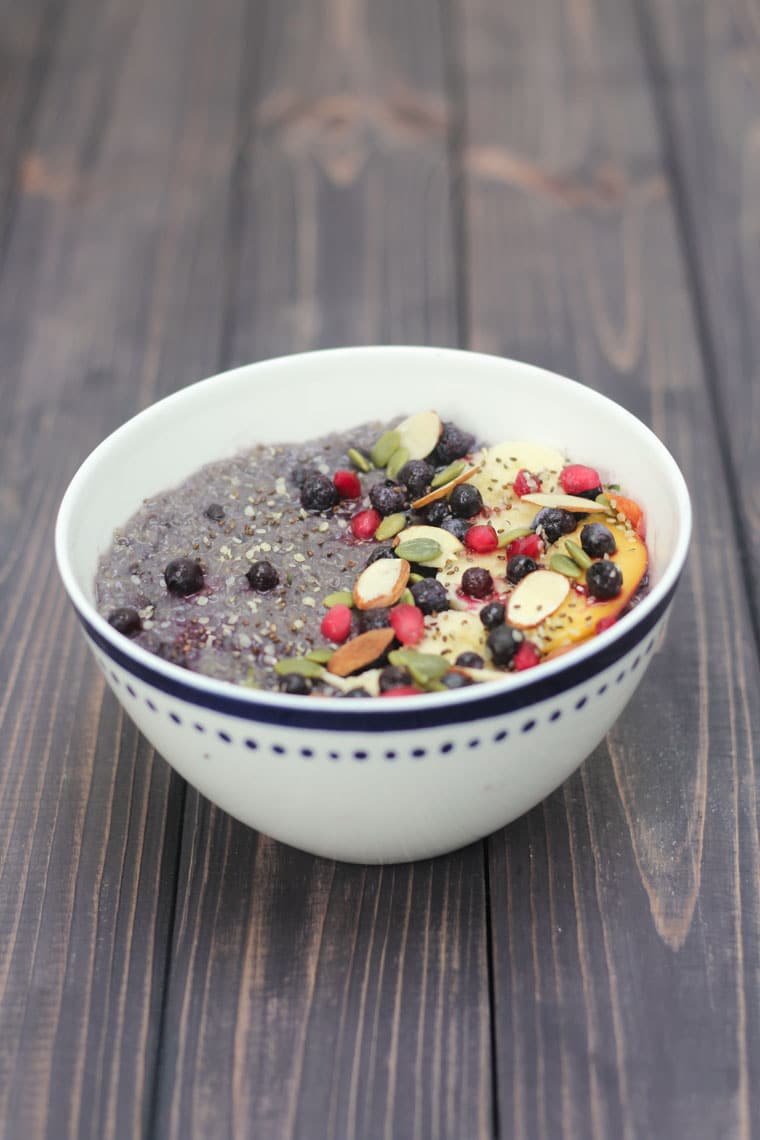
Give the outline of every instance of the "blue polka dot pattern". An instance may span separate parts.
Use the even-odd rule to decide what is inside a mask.
[[[217,734],[220,740],[226,743],[231,743],[232,737],[228,733],[220,730]]]
[[[536,722],[533,718],[523,724],[521,730],[523,733],[527,733],[533,730],[536,726]]]
[[[257,742],[250,738],[245,739],[245,747],[250,750],[257,750],[258,746]]]
[[[496,743],[499,743],[508,737],[508,731],[505,729],[498,731],[493,737],[493,741]]]
[[[182,721],[179,715],[174,712],[169,713],[170,718],[175,724],[180,725]]]

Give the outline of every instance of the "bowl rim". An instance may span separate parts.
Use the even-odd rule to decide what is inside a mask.
[[[138,678],[179,699],[223,713],[271,724],[354,732],[416,728],[474,720],[530,706],[570,689],[615,663],[643,639],[667,611],[686,561],[692,529],[692,507],[686,482],[670,451],[648,426],[621,405],[596,390],[560,374],[510,358],[468,350],[402,344],[341,347],[289,354],[250,363],[191,383],[136,413],[102,440],[81,463],[64,492],[55,524],[55,551],[60,577],[86,633],[114,662]],[[561,382],[565,391],[573,391],[620,417],[658,452],[670,478],[670,489],[676,499],[679,528],[673,551],[659,580],[636,607],[607,630],[537,669],[507,675],[503,679],[444,693],[426,693],[391,702],[372,697],[344,701],[249,689],[231,682],[214,679],[167,662],[118,634],[99,613],[80,586],[68,553],[79,493],[115,440],[134,429],[134,424],[161,414],[168,403],[179,402],[190,392],[255,372],[260,366],[289,368],[312,360],[368,354],[392,357],[415,355],[457,357],[512,366],[543,377],[544,381]]]

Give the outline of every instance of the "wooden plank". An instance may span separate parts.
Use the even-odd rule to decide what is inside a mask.
[[[183,788],[124,718],[94,671],[54,571],[50,538],[60,493],[79,462],[103,435],[154,395],[216,369],[222,332],[225,206],[236,139],[228,129],[235,121],[241,66],[239,23],[244,4],[229,0],[196,11],[179,0],[136,6],[121,0],[78,0],[66,10],[20,165],[19,189],[0,282],[0,349],[3,414],[0,420],[0,657],[0,741],[5,759],[0,778],[0,1131],[5,1138],[142,1136],[149,1129],[182,821]]]
[[[255,835],[189,793],[180,881],[180,905],[166,1015],[157,1133],[161,1137],[232,1135],[266,1138],[484,1137],[491,1136],[489,1018],[482,844],[435,863],[387,869],[343,866],[312,858]],[[442,33],[434,3],[291,3],[286,15],[274,0],[257,8],[246,51],[257,84],[242,109],[251,133],[237,170],[238,264],[228,332],[229,359],[237,361],[294,349],[365,340],[454,341],[457,331]]]
[[[760,628],[760,509],[752,488],[760,470],[760,406],[758,399],[760,356],[757,315],[760,292],[756,201],[760,175],[759,125],[760,121],[760,21],[754,5],[734,2],[720,4],[682,0],[639,0],[644,50],[654,86],[660,129],[669,142],[671,167],[681,240],[692,271],[700,330],[713,399],[713,412],[735,492],[739,543],[745,559],[756,637]]]
[[[730,498],[695,322],[692,289],[679,244],[668,172],[671,155],[663,154],[632,5],[626,2],[539,0],[530,5],[504,5],[492,0],[460,0],[456,7],[465,108],[465,164],[472,345],[529,359],[579,377],[641,415],[671,447],[685,470],[697,506],[697,527],[690,565],[673,614],[667,648],[653,663],[634,701],[605,744],[564,788],[489,844],[500,1127],[505,1136],[750,1137],[760,1128],[760,1096],[750,1077],[760,1065],[757,778],[753,764],[760,716],[757,664]]]

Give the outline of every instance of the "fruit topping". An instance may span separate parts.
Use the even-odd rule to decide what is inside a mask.
[[[464,593],[470,597],[479,599],[487,597],[493,592],[494,584],[492,575],[488,570],[482,567],[473,566],[464,571],[461,581],[461,586]]]
[[[449,500],[449,504],[452,514],[456,517],[470,519],[483,509],[483,501],[480,491],[474,486],[469,483],[461,483],[456,486],[451,493]]]
[[[527,575],[539,569],[536,562],[533,558],[523,554],[517,554],[508,559],[506,577],[511,583],[516,584]]]
[[[544,545],[540,536],[535,533],[529,533],[528,535],[514,539],[506,547],[506,553],[508,560],[518,555],[524,555],[536,561],[540,559],[544,549]]]
[[[178,596],[186,597],[197,593],[204,587],[204,578],[203,571],[199,562],[189,558],[182,557],[170,561],[164,571],[164,580],[169,592]]]
[[[443,426],[437,412],[431,410],[415,414],[402,421],[396,428],[399,439],[399,446],[406,450],[408,460],[426,459],[436,447],[442,434]]]
[[[504,623],[506,616],[506,607],[502,602],[494,601],[487,604],[480,609],[479,613],[479,617],[482,624],[486,629],[491,630]]]
[[[258,592],[263,593],[275,588],[279,583],[279,576],[275,568],[269,561],[263,560],[259,560],[252,563],[246,574],[246,577],[251,588]]]
[[[311,681],[307,677],[297,673],[291,673],[285,675],[281,678],[279,687],[282,692],[295,695],[309,695],[311,691],[312,687]]]
[[[557,508],[545,507],[539,511],[533,520],[532,527],[536,532],[544,537],[549,544],[556,542],[561,537],[574,531],[576,526],[576,520],[573,514],[566,510]]]
[[[392,609],[390,613],[390,623],[398,640],[405,645],[415,645],[420,641],[424,633],[424,614],[418,606],[412,604],[402,603]]]
[[[588,593],[593,597],[603,600],[615,598],[621,592],[623,584],[623,576],[619,566],[615,563],[605,559],[593,564],[586,573],[586,582]]]
[[[542,488],[541,482],[539,478],[525,468],[521,468],[518,472],[513,484],[515,494],[519,497],[529,494],[540,492]]]
[[[352,611],[346,604],[337,604],[329,609],[322,620],[320,628],[322,635],[327,639],[336,643],[342,643],[347,639],[350,633],[352,624]]]
[[[107,621],[116,631],[129,638],[135,637],[142,629],[142,622],[138,611],[132,607],[127,606],[114,609],[108,614]]]
[[[594,468],[577,464],[565,466],[560,473],[559,481],[563,491],[568,495],[586,498],[593,500],[602,492],[601,480],[599,474]]]
[[[405,486],[409,494],[413,499],[417,499],[425,494],[434,476],[434,468],[423,459],[409,460],[401,469],[398,474],[398,481]]]
[[[582,550],[591,558],[601,558],[607,555],[611,555],[616,552],[617,546],[614,536],[608,527],[600,523],[589,523],[582,528],[580,538]]]
[[[362,493],[361,484],[355,472],[343,469],[338,469],[333,476],[333,484],[337,492],[341,499],[355,499],[360,497]]]
[[[498,545],[498,536],[495,530],[491,525],[486,524],[484,525],[477,525],[469,527],[465,536],[465,544],[469,550],[479,553],[489,553],[497,549]]]
[[[379,689],[381,693],[411,685],[412,677],[408,669],[402,666],[388,665],[380,672],[379,679]]]
[[[541,659],[540,651],[531,642],[526,639],[522,643],[515,654],[512,662],[514,670],[518,672],[531,668],[539,664]]]
[[[383,483],[376,483],[370,490],[369,497],[373,508],[383,516],[388,516],[403,511],[407,501],[406,493],[401,486],[391,481],[387,481]]]
[[[338,502],[339,495],[333,482],[329,477],[317,472],[310,472],[304,479],[301,485],[300,498],[301,505],[305,510],[315,512],[323,512],[328,510]]]
[[[204,509],[204,515],[213,521],[220,522],[225,518],[225,510],[223,505],[218,503],[211,503]]]
[[[520,631],[505,624],[502,624],[491,630],[487,637],[487,645],[495,664],[501,666],[507,666],[511,664],[520,646],[523,642],[524,636]]]
[[[438,465],[446,465],[467,455],[474,445],[475,440],[473,435],[464,431],[452,422],[445,422],[435,450],[435,460]]]
[[[422,581],[416,582],[411,586],[411,591],[415,604],[421,611],[425,615],[433,614],[448,609],[449,605],[446,589],[437,579],[423,579]]]
[[[350,524],[350,528],[354,537],[360,540],[367,539],[373,537],[383,518],[378,511],[373,509],[367,509],[359,512],[352,517]]]
[[[477,653],[472,651],[464,651],[457,656],[455,660],[455,665],[465,668],[478,669],[482,669],[485,663],[483,657]]]

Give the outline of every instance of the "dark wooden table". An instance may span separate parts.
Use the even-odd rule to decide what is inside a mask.
[[[326,1140],[419,1138],[748,1138],[760,1135],[760,940],[758,787],[760,544],[760,11],[755,0],[0,0],[0,1136],[7,1138]],[[529,360],[581,378],[649,421],[683,465],[694,497],[697,533],[668,638],[624,718],[576,776],[529,815],[482,843],[437,861],[383,869],[332,864],[284,847],[233,822],[177,779],[124,717],[91,663],[54,569],[51,528],[63,487],[88,450],[130,414],[185,384],[234,364],[314,346],[391,341],[463,345]]]

